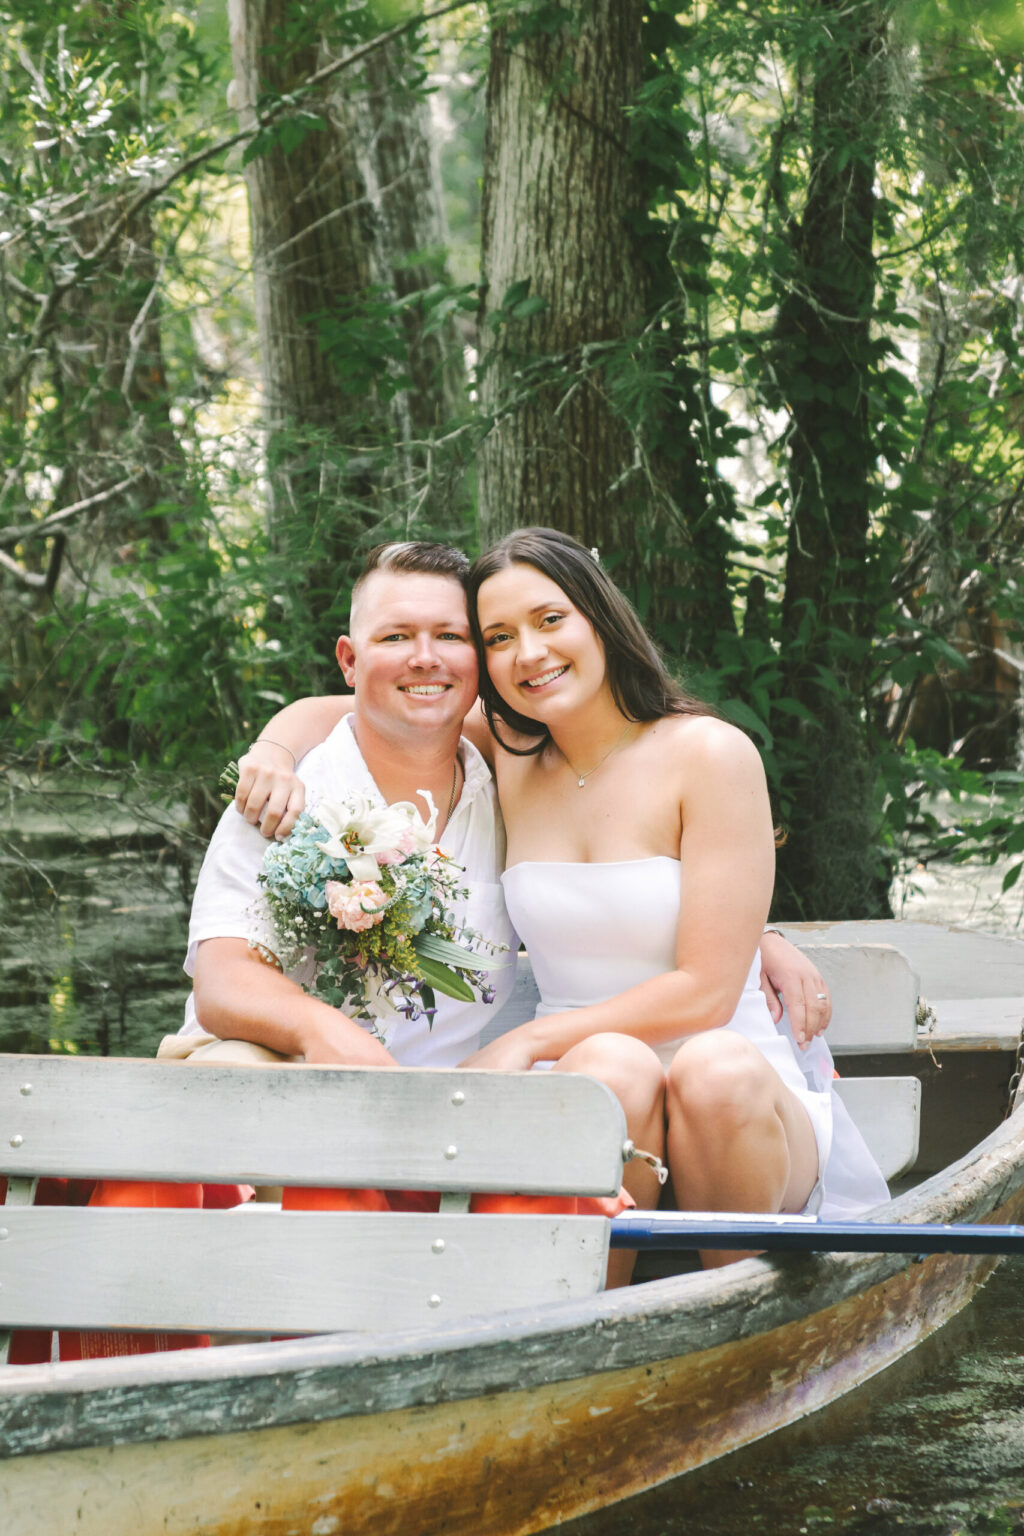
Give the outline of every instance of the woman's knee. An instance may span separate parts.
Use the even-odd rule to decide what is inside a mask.
[[[663,1065],[651,1047],[633,1037],[610,1033],[590,1037],[570,1049],[557,1064],[561,1070],[577,1072],[596,1078],[606,1084],[618,1097],[627,1114],[661,1111],[664,1099],[665,1077]]]
[[[667,1072],[667,1105],[670,1122],[675,1115],[683,1115],[689,1122],[708,1120],[720,1128],[736,1128],[763,1114],[774,1114],[775,1085],[770,1067],[754,1046],[741,1037],[709,1031],[685,1043],[676,1054]]]

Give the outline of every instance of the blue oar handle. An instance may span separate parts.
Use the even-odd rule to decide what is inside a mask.
[[[610,1247],[646,1250],[747,1249],[786,1251],[1000,1254],[1024,1253],[1024,1225],[930,1224],[823,1221],[804,1216],[710,1215],[706,1213],[640,1213],[612,1218]]]

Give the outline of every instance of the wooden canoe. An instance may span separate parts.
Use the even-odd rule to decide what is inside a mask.
[[[7,1536],[203,1533],[207,1536],[457,1533],[503,1536],[542,1530],[696,1468],[821,1408],[901,1357],[968,1303],[999,1261],[989,1256],[848,1254],[750,1259],[716,1272],[669,1275],[589,1299],[389,1333],[334,1335],[105,1362],[9,1368],[0,1378],[0,1527]],[[991,1133],[885,1207],[886,1219],[918,1222],[1024,1220],[1024,1101],[1000,1124],[1024,1011],[1024,945],[970,934],[914,933],[904,924],[895,940],[910,950],[939,1023],[914,1049],[895,1053],[925,1081],[923,1149],[964,1136],[941,1106],[959,1101],[970,1127],[987,1115]],[[961,995],[968,985],[976,998],[990,987],[997,1029]],[[870,1069],[881,1048],[875,1039],[842,1070]],[[955,1004],[945,1039],[937,986]],[[929,1126],[929,1102],[937,1079],[938,1123]],[[845,925],[836,942],[852,942]]]

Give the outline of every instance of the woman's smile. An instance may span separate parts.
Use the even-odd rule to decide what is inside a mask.
[[[563,675],[569,670],[567,663],[562,665],[554,667],[535,677],[524,679],[520,686],[533,690],[542,688]]]

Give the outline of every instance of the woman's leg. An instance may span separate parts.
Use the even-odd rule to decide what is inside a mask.
[[[800,1211],[806,1203],[818,1178],[818,1149],[811,1122],[803,1106],[753,1044],[732,1031],[714,1029],[692,1036],[679,1050],[669,1068],[666,1101],[668,1121],[668,1160],[680,1209],[759,1212]],[[701,1253],[703,1265],[708,1268],[736,1261],[743,1253],[717,1250]]]
[[[572,1047],[555,1065],[554,1070],[577,1072],[594,1078],[606,1084],[615,1094],[623,1108],[629,1137],[637,1147],[665,1160],[665,1075],[661,1061],[649,1046],[629,1036],[605,1033],[593,1036]],[[640,1208],[656,1208],[660,1188],[655,1171],[646,1163],[635,1161],[627,1164],[622,1185]],[[609,1257],[607,1285],[611,1288],[629,1284],[636,1256],[633,1250],[613,1250]]]

